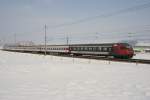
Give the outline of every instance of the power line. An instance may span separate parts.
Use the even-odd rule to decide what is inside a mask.
[[[52,29],[53,28],[57,28],[71,25],[82,23],[93,20],[101,18],[106,18],[121,14],[125,13],[132,12],[144,9],[150,7],[150,2],[148,3],[143,4],[128,8],[124,9],[114,12],[108,14],[104,14],[95,16],[89,17],[82,19],[74,21],[69,23],[65,23],[54,26],[49,27]]]

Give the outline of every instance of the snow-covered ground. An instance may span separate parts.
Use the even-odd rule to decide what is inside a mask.
[[[142,52],[144,53],[138,53],[132,58],[139,59],[145,59],[150,60],[150,53],[146,53]]]
[[[63,57],[47,56],[30,54],[20,53],[16,53],[4,51],[0,51],[0,100],[150,100],[150,65],[143,64],[125,63],[114,62],[102,61],[83,59],[67,58]]]

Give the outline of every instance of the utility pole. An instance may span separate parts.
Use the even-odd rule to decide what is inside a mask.
[[[96,31],[95,36],[95,43],[99,42],[97,41],[98,39],[98,33]]]
[[[46,23],[44,29],[45,27],[45,56],[46,56],[47,44],[46,45],[47,41],[46,30],[47,28]]]
[[[69,39],[68,34],[66,38],[67,46],[69,43]]]
[[[16,34],[14,34],[14,42],[16,45]]]

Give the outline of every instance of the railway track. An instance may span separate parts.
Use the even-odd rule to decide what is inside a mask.
[[[150,60],[142,59],[119,59],[106,57],[102,56],[97,56],[85,55],[79,56],[67,55],[63,55],[51,54],[47,54],[50,55],[56,56],[67,57],[79,58],[88,59],[102,60],[108,61],[121,62],[133,63],[140,64],[150,64]],[[22,52],[20,53],[25,53],[38,54],[42,54],[42,55],[45,53],[31,52]],[[20,52],[18,51],[10,51],[13,52]]]
[[[94,56],[80,56],[78,57],[74,57],[77,58],[82,58],[89,59],[102,60],[108,61],[121,62],[133,63],[140,64],[150,64],[150,60],[142,59],[122,59],[110,58],[106,57]]]
[[[120,59],[116,61],[121,61],[134,63],[139,64],[137,63],[150,64],[150,60],[140,59],[132,59],[120,60]]]

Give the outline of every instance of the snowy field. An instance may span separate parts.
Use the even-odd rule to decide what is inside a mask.
[[[139,64],[131,63],[133,64],[115,62],[101,61],[84,59],[68,58],[63,57],[47,56],[30,54],[20,53],[16,53],[4,51],[0,51],[0,100],[150,100],[150,65],[143,64]]]
[[[132,58],[139,59],[145,59],[150,60],[150,53],[137,53],[136,56],[135,56]]]

